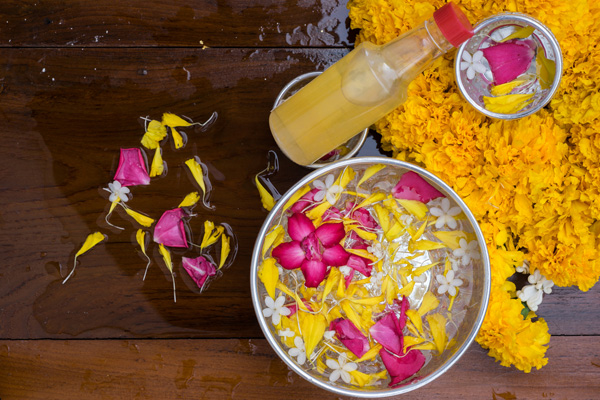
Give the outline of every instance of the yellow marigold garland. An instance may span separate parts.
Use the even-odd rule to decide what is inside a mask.
[[[550,339],[547,324],[532,312],[525,318],[520,314],[524,307],[516,297],[514,287],[506,280],[525,259],[530,263],[531,271],[537,270],[560,286],[576,285],[583,291],[590,289],[600,277],[600,266],[597,236],[600,232],[600,197],[597,183],[600,179],[600,29],[600,2],[593,0],[575,0],[568,2],[557,0],[455,0],[472,21],[479,21],[494,14],[507,11],[529,14],[546,24],[557,37],[563,52],[564,70],[560,88],[548,107],[534,115],[512,122],[489,119],[472,109],[460,96],[453,77],[453,53],[438,60],[409,86],[408,101],[376,124],[385,149],[392,150],[396,158],[419,163],[454,187],[477,217],[487,240],[492,266],[492,294],[487,315],[477,341],[504,366],[512,365],[526,372],[546,365],[545,353]],[[356,43],[366,40],[382,44],[417,26],[447,1],[441,0],[350,0],[348,5],[352,28],[360,28]]]

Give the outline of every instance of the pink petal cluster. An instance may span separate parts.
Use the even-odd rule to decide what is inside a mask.
[[[199,288],[202,289],[205,282],[209,276],[214,276],[216,273],[216,267],[211,263],[203,256],[201,256],[194,258],[190,258],[182,257],[182,263],[183,267]]]
[[[282,243],[273,249],[272,254],[283,268],[290,270],[300,268],[305,278],[305,287],[317,287],[324,279],[330,266],[343,266],[348,261],[349,255],[339,243],[345,237],[344,223],[326,223],[315,229],[312,221],[305,215],[301,213],[294,213],[288,219],[288,233],[293,241]]]
[[[426,203],[436,198],[445,196],[415,172],[410,171],[403,174],[398,183],[393,189],[392,193],[395,198],[409,200],[415,200]]]
[[[120,181],[122,186],[148,185],[150,182],[150,178],[146,166],[144,158],[139,148],[132,148],[126,149],[120,148],[120,155],[119,164],[113,180]]]
[[[347,202],[345,212],[346,216],[358,222],[363,227],[369,229],[379,229],[380,227],[376,220],[372,216],[367,209],[363,208],[357,208],[353,210],[353,207],[355,207],[355,202]]]
[[[425,357],[420,350],[409,350],[402,358],[388,352],[385,348],[378,352],[386,368],[392,379],[389,385],[390,387],[398,384],[417,373],[422,368],[425,363]]]
[[[154,241],[170,247],[175,247],[188,248],[189,246],[187,240],[183,218],[187,215],[182,208],[177,208],[175,209],[165,211],[157,223],[154,229]]]
[[[485,48],[481,49],[490,66],[492,74],[494,78],[494,84],[498,85],[513,81],[528,69],[536,53],[536,46],[533,40],[522,40],[514,39]]]
[[[358,272],[367,277],[371,277],[372,269],[371,260],[354,254],[350,254],[346,266],[353,270]],[[353,230],[348,236],[346,242],[347,248],[354,249],[359,249],[366,250],[369,246],[367,242],[363,239],[358,236]],[[349,274],[346,278],[346,286],[347,288],[352,280],[353,274]]]
[[[339,318],[331,322],[329,330],[335,330],[338,338],[350,351],[358,357],[362,357],[370,348],[369,340],[367,338],[350,320]]]

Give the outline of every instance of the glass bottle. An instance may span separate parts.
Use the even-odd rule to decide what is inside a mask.
[[[467,18],[454,3],[448,3],[434,13],[433,17],[414,29],[382,46],[365,41],[272,111],[269,118],[270,129],[279,147],[293,161],[301,165],[309,165],[371,125],[404,102],[407,96],[407,87],[433,60],[470,38],[473,34],[471,25]]]

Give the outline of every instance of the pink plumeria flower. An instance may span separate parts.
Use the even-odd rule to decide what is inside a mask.
[[[339,243],[345,237],[345,230],[342,222],[324,224],[315,229],[312,221],[305,215],[301,213],[294,213],[288,220],[288,232],[293,241],[280,244],[272,250],[272,255],[283,268],[290,270],[300,268],[304,276],[306,287],[318,287],[325,277],[329,266],[342,266],[346,264],[350,256]]]
[[[467,79],[472,80],[475,76],[476,73],[485,73],[487,69],[482,63],[484,57],[484,53],[480,50],[471,55],[469,52],[465,51],[462,54],[462,60],[460,64],[460,70],[466,70]]]
[[[456,296],[457,292],[457,287],[461,286],[463,283],[462,279],[455,278],[455,274],[454,270],[449,270],[445,276],[441,274],[437,275],[436,279],[440,285],[437,290],[438,294],[442,295],[447,292],[451,296]]]
[[[461,210],[459,206],[451,207],[449,199],[443,198],[440,203],[440,207],[431,207],[430,212],[433,216],[438,217],[434,226],[438,229],[441,229],[445,224],[451,229],[457,229],[457,223],[454,217],[460,214]]]

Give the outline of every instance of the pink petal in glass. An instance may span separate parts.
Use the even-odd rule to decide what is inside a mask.
[[[305,253],[298,241],[292,241],[290,242],[282,243],[276,247],[272,251],[272,256],[277,259],[283,268],[290,270],[295,269],[300,267],[302,263],[306,258]]]
[[[175,247],[188,248],[189,246],[187,240],[183,218],[183,217],[187,215],[182,208],[178,208],[165,211],[157,223],[154,229],[154,241],[169,247]]]
[[[371,276],[372,269],[372,265],[369,264],[371,261],[363,257],[358,256],[353,254],[351,254],[346,264],[350,268],[359,272],[363,275],[367,277]]]
[[[494,78],[494,84],[498,85],[511,82],[528,69],[536,53],[535,51],[536,47],[532,40],[523,40],[515,39],[500,43],[481,50],[490,65],[491,71]]]
[[[315,194],[320,190],[316,188],[311,190],[303,196],[295,203],[291,206],[290,211],[294,213],[301,213],[307,211],[317,205],[314,199]]]
[[[323,214],[322,219],[323,222],[334,221],[338,221],[342,220],[343,217],[340,211],[340,210],[335,207],[330,207],[330,208],[326,210]]]
[[[392,379],[388,386],[394,386],[417,373],[423,366],[425,362],[425,356],[418,350],[410,350],[402,358],[389,353],[385,348],[378,352],[386,368]]]
[[[370,229],[376,229],[381,228],[377,222],[365,208],[358,208],[354,210],[351,209],[357,205],[353,202],[347,202],[346,205],[345,213],[352,219],[359,222],[363,227]]]
[[[443,197],[445,196],[436,189],[423,178],[416,173],[411,171],[410,171],[403,174],[398,183],[392,190],[393,196],[396,198],[410,200],[417,200],[426,203],[436,198]]]
[[[321,243],[324,247],[330,247],[340,242],[344,238],[345,234],[344,224],[341,222],[337,223],[327,223],[322,225],[317,228],[315,233],[317,237]]]
[[[393,312],[390,312],[371,327],[369,331],[372,338],[392,353],[400,356],[403,355],[403,336],[402,332],[399,328],[398,320],[396,316]]]
[[[360,237],[356,232],[352,231],[351,231],[347,238],[346,245],[348,248],[355,249],[364,249],[366,250],[369,246],[368,242]]]
[[[113,180],[119,181],[122,186],[148,185],[150,182],[150,178],[146,166],[145,160],[139,148],[132,148],[126,149],[120,148],[120,155],[119,164]]]
[[[318,287],[320,283],[324,280],[327,274],[327,265],[321,261],[316,261],[304,260],[301,266],[301,269],[305,278],[305,287]]]
[[[200,256],[196,258],[190,258],[182,257],[182,263],[183,267],[199,288],[202,289],[203,286],[207,278],[216,274],[216,267],[205,258]]]
[[[315,231],[315,228],[312,221],[305,215],[301,213],[295,213],[288,218],[288,232],[291,238],[296,241],[300,241],[306,237],[312,232]]]
[[[329,266],[343,266],[348,262],[350,255],[339,243],[329,248],[325,248],[322,254],[322,260]]]
[[[338,338],[350,351],[358,357],[362,357],[370,348],[369,342],[367,338],[350,320],[339,318],[331,322],[329,330],[335,330]]]

